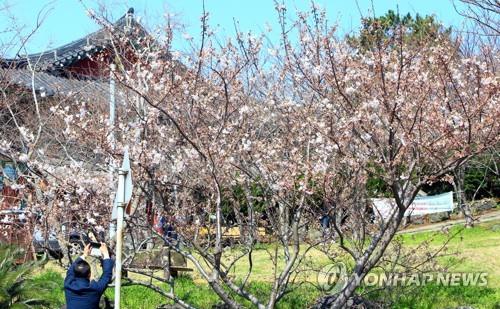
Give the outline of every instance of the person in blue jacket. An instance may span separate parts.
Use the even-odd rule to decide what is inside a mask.
[[[99,280],[90,280],[91,272],[90,265],[84,260],[89,256],[91,249],[90,244],[85,246],[83,255],[75,260],[73,264],[69,268],[64,283],[66,306],[67,309],[88,309],[99,308],[99,301],[107,286],[112,279],[112,275],[114,263],[112,259],[110,259],[108,250],[105,244],[101,243],[100,251],[103,258],[102,263],[103,272]]]

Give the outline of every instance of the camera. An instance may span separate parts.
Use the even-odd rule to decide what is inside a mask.
[[[101,257],[102,255],[101,250],[100,252],[101,243],[95,242],[90,242],[90,244],[91,250],[90,255],[94,257]]]

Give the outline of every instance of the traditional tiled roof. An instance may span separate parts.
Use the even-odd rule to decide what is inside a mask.
[[[0,79],[9,85],[14,85],[28,89],[33,89],[43,97],[56,95],[65,96],[80,96],[97,99],[97,98],[106,99],[109,95],[109,83],[95,80],[84,80],[70,79],[56,76],[43,72],[34,72],[24,69],[0,69]]]
[[[86,58],[95,53],[103,50],[110,45],[109,34],[109,29],[103,28],[80,39],[59,47],[46,51],[29,55],[14,59],[7,59],[3,61],[10,67],[26,68],[29,60],[35,70],[50,72],[63,68],[81,59]],[[144,29],[133,17],[133,7],[128,12],[114,23],[111,27],[113,31],[119,31],[125,33],[131,29],[139,29],[141,34],[147,34]]]
[[[60,95],[64,96],[73,95],[85,96],[89,98],[107,98],[109,94],[109,82],[94,76],[80,76],[80,80],[73,75],[70,79],[66,74],[61,74],[61,70],[82,59],[87,58],[96,53],[109,47],[110,43],[109,31],[122,33],[126,35],[132,29],[140,36],[148,36],[146,30],[133,17],[134,12],[131,7],[128,12],[113,24],[63,46],[51,50],[14,59],[0,59],[0,82],[5,86],[18,86],[27,89],[33,89],[43,97],[48,96]],[[31,65],[29,70],[28,61]]]

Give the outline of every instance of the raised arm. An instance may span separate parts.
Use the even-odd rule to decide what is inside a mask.
[[[96,283],[96,287],[100,292],[104,291],[111,280],[112,278],[112,274],[113,270],[114,262],[111,258],[110,260],[108,249],[104,243],[102,243],[100,249],[101,252],[103,257],[102,266],[103,270],[102,274],[100,278]]]

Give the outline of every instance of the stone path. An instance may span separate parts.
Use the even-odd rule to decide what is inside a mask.
[[[464,224],[466,219],[456,219],[454,220],[449,220],[437,223],[425,225],[414,227],[399,231],[398,233],[408,234],[415,233],[430,231],[437,231],[442,229],[448,227],[459,224]],[[474,217],[475,221],[475,224],[496,220],[500,220],[500,210],[494,210],[496,211],[491,211]]]

